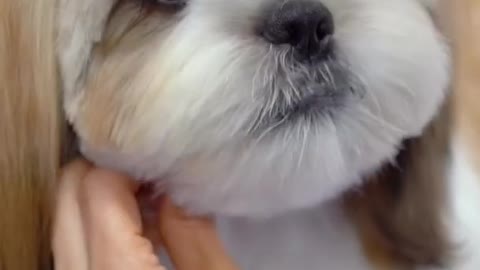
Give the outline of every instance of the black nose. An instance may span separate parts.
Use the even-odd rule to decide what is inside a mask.
[[[331,38],[334,33],[334,26],[333,17],[329,9],[317,0],[290,0],[286,2],[280,1],[269,9],[266,15],[264,23],[260,30],[263,37],[270,42],[274,44],[288,44],[294,47],[296,52],[301,56],[310,59],[322,57],[329,53],[331,46]]]

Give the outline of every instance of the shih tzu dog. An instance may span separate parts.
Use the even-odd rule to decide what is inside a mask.
[[[480,200],[474,200],[479,189],[464,162],[457,162],[462,156],[450,129],[450,86],[451,62],[448,43],[436,19],[438,2],[417,0],[154,0],[62,0],[59,7],[58,32],[58,53],[63,81],[65,113],[76,134],[80,153],[95,163],[127,173],[156,187],[157,192],[169,194],[175,202],[194,214],[216,216],[224,244],[243,269],[262,270],[319,269],[342,270],[393,269],[432,269],[469,270],[480,269],[480,226],[480,217],[470,212],[478,210]]]

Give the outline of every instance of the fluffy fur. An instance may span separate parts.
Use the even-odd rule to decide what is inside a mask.
[[[125,171],[139,178],[150,180],[161,179],[158,183],[171,194],[175,201],[197,213],[211,213],[240,216],[264,216],[312,206],[328,201],[361,182],[364,177],[395,157],[402,139],[420,135],[443,101],[447,87],[449,66],[447,49],[427,11],[416,1],[352,1],[321,1],[333,12],[336,28],[334,37],[336,53],[330,59],[312,66],[296,62],[291,56],[289,47],[273,46],[255,34],[255,28],[262,19],[262,12],[272,1],[242,1],[233,3],[219,0],[195,0],[189,2],[184,10],[177,12],[153,12],[136,22],[142,15],[138,1],[120,3],[112,15],[104,40],[97,45],[85,86],[80,90],[82,97],[66,107],[77,108],[68,115],[79,135],[82,153],[101,165]],[[326,104],[303,113],[292,112],[295,107],[317,90]]]

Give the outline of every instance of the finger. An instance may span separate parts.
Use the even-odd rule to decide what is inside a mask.
[[[137,194],[137,199],[139,204],[139,208],[143,211],[141,213],[144,233],[142,234],[149,239],[153,246],[156,253],[160,254],[163,249],[163,245],[161,239],[159,231],[158,217],[159,211],[159,203],[158,196],[155,195],[151,186],[142,186],[141,190]]]
[[[80,217],[80,208],[78,202],[78,185],[91,168],[90,164],[82,160],[76,160],[65,167],[62,171],[58,187],[56,208],[54,214],[54,220],[52,236],[52,251],[54,255],[54,265],[56,270],[87,270],[87,255],[84,231]]]
[[[141,234],[141,222],[136,201],[134,195],[137,189],[137,185],[130,179],[124,175],[106,170],[96,168],[90,171],[82,183],[80,194],[81,194],[80,201],[83,211],[85,221],[90,225],[95,225],[95,228],[101,229],[104,233],[109,234],[113,231],[118,232],[128,232],[128,234]]]
[[[86,230],[90,262],[90,267],[95,270],[126,269],[163,269],[154,253],[151,243],[143,237],[142,224],[135,195],[139,185],[126,176],[102,169],[94,169],[87,175],[82,184],[81,196],[82,216]]]
[[[159,222],[161,237],[165,246],[166,250],[177,270],[189,270],[193,269],[202,270],[235,270],[237,269],[231,258],[226,252],[216,232],[215,227],[213,222],[207,218],[196,218],[188,216],[184,211],[177,207],[168,199],[164,199],[161,204]]]

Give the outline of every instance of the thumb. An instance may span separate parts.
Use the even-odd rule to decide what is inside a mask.
[[[87,248],[89,252],[89,264],[94,270],[127,269],[134,269],[157,270],[163,269],[160,264],[151,244],[143,235],[141,218],[135,196],[138,186],[126,176],[102,169],[93,169],[85,178],[82,183],[80,193],[80,201],[82,218],[87,238]]]

